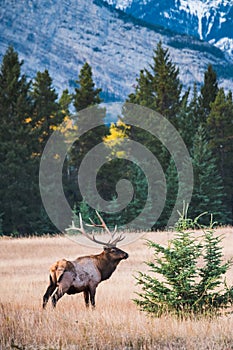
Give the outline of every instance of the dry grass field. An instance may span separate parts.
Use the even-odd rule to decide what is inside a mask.
[[[96,307],[94,311],[85,309],[82,293],[71,296],[65,295],[58,303],[56,310],[52,309],[50,301],[46,310],[41,309],[42,298],[48,283],[48,267],[57,260],[64,257],[71,260],[81,255],[99,253],[101,249],[94,247],[86,247],[78,245],[65,237],[59,237],[14,239],[0,238],[0,349],[22,349],[64,350],[69,349],[79,350],[91,349],[95,350],[168,349],[186,349],[190,350],[203,349],[228,350],[233,349],[233,315],[229,314],[213,320],[192,320],[180,321],[171,317],[153,319],[138,310],[132,300],[137,289],[133,275],[139,270],[143,271],[147,269],[143,262],[148,260],[152,253],[145,245],[142,238],[122,248],[129,253],[129,260],[122,261],[110,279],[100,284],[97,289],[96,302]],[[224,258],[228,258],[233,255],[233,228],[226,228],[217,231],[217,234],[224,234]],[[157,242],[166,244],[168,238],[172,238],[172,233],[157,232],[145,235]],[[228,274],[228,283],[233,285],[233,268]]]

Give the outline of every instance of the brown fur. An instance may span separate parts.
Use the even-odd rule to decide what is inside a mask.
[[[108,279],[112,274],[115,270],[120,261],[120,260],[116,259],[118,260],[113,259],[112,255],[104,251],[100,254],[92,257],[95,259],[97,268],[98,268],[101,273],[101,281]]]

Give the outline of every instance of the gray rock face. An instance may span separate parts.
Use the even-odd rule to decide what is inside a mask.
[[[0,4],[0,57],[1,61],[9,45],[12,45],[19,54],[19,58],[24,60],[23,71],[31,78],[35,77],[37,71],[48,69],[55,87],[60,92],[66,88],[72,90],[81,68],[86,60],[92,67],[94,79],[97,87],[101,87],[109,99],[124,100],[130,92],[134,90],[135,79],[139,74],[140,70],[152,63],[153,51],[160,39],[165,47],[169,48],[172,60],[180,68],[180,77],[185,87],[192,85],[194,81],[202,83],[204,73],[209,63],[213,64],[219,75],[222,85],[228,88],[233,87],[233,69],[220,50],[206,43],[201,42],[194,38],[187,37],[164,30],[159,27],[149,26],[125,14],[121,11],[117,11],[103,1],[83,0],[26,0],[22,1],[5,1]]]

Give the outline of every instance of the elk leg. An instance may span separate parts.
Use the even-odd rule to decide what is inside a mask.
[[[52,295],[56,288],[57,287],[50,278],[50,284],[47,289],[43,297],[43,308],[45,308],[48,301],[51,295]]]
[[[68,271],[66,271],[62,276],[60,281],[58,283],[58,287],[55,293],[53,294],[52,299],[52,303],[53,307],[56,307],[57,301],[67,292],[68,292],[72,285],[73,279],[74,279],[73,274]]]
[[[92,307],[93,309],[95,306],[95,301],[96,287],[92,287],[91,289],[90,287],[90,299]]]
[[[90,293],[89,295],[89,290],[85,290],[83,293],[84,295],[84,299],[86,307],[89,307],[89,297]]]
[[[59,287],[52,297],[52,304],[55,309],[57,302],[64,294],[65,294]]]

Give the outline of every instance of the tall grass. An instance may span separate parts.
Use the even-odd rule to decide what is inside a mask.
[[[226,350],[233,349],[233,315],[224,315],[213,320],[204,319],[196,321],[192,320],[180,321],[171,317],[165,317],[158,319],[153,319],[140,312],[132,301],[136,289],[134,275],[138,270],[142,271],[147,268],[142,262],[149,259],[151,253],[145,245],[142,239],[122,248],[129,253],[129,259],[121,262],[117,269],[109,280],[100,284],[97,289],[95,311],[85,309],[82,293],[71,296],[65,295],[58,303],[57,307],[54,311],[49,303],[46,311],[41,308],[42,298],[48,283],[48,268],[55,261],[64,257],[72,260],[81,255],[97,253],[102,249],[79,246],[63,236],[53,238],[0,239],[0,349],[41,349],[45,350],[86,349],[100,350],[163,349],[205,349]],[[233,255],[233,228],[219,229],[218,234],[225,233],[224,248],[225,259]],[[167,239],[171,237],[172,233],[151,233],[146,236],[160,243],[166,243]],[[233,283],[233,269],[227,275],[229,285]]]

